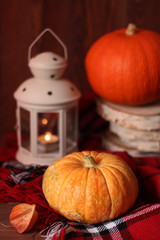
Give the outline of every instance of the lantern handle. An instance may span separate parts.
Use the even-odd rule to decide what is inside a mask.
[[[63,48],[64,52],[64,57],[67,62],[68,57],[67,48],[65,44],[63,42],[57,35],[58,34],[56,34],[49,28],[47,28],[41,32],[38,36],[30,45],[28,49],[28,63],[31,57],[31,52],[32,48],[37,41],[47,32],[50,32],[53,37],[58,41]]]

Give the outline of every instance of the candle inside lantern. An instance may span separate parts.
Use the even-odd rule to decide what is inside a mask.
[[[41,135],[38,137],[38,141],[41,143],[57,143],[59,139],[57,135],[53,135],[51,132],[47,132],[43,135]]]
[[[58,150],[58,143],[59,139],[57,135],[55,135],[50,132],[46,132],[45,134],[39,136],[38,139],[38,150],[41,152],[51,152],[57,150]]]

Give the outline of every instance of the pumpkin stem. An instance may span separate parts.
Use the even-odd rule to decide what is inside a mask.
[[[129,23],[127,27],[126,32],[125,32],[127,36],[132,35],[134,35],[136,32],[136,25],[131,23]]]
[[[89,155],[84,155],[83,157],[85,161],[85,167],[86,167],[90,168],[95,166],[96,164],[93,157]]]

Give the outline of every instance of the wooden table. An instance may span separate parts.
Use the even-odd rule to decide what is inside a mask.
[[[35,239],[33,240],[43,239],[38,232],[34,229],[33,229],[30,231],[25,233],[19,234],[15,228],[11,226],[11,225],[9,222],[9,217],[11,210],[16,203],[0,203],[0,240],[22,240],[29,239],[27,240]]]

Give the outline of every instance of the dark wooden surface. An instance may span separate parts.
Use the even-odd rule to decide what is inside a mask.
[[[11,210],[12,209],[14,205],[19,204],[17,203],[0,203],[0,240],[28,240],[39,240],[44,239],[46,238],[42,238],[40,235],[34,228],[28,232],[22,233],[23,234],[18,233],[16,229],[10,225],[9,221],[9,217]]]
[[[83,94],[86,91],[91,90],[85,74],[84,61],[87,52],[90,46],[101,36],[116,29],[122,28],[126,27],[129,22],[133,22],[139,27],[149,29],[160,33],[160,0],[92,0],[6,0],[1,0],[0,3],[0,127],[0,144],[6,133],[11,132],[15,132],[14,128],[15,124],[15,108],[16,104],[13,98],[13,93],[22,82],[31,76],[30,72],[27,65],[27,60],[28,48],[31,43],[45,27],[50,27],[64,41],[68,49],[69,60],[68,61],[68,67],[65,76],[74,82]],[[33,53],[38,53],[45,50],[50,50],[61,54],[62,52],[52,38],[46,38],[34,47]]]

